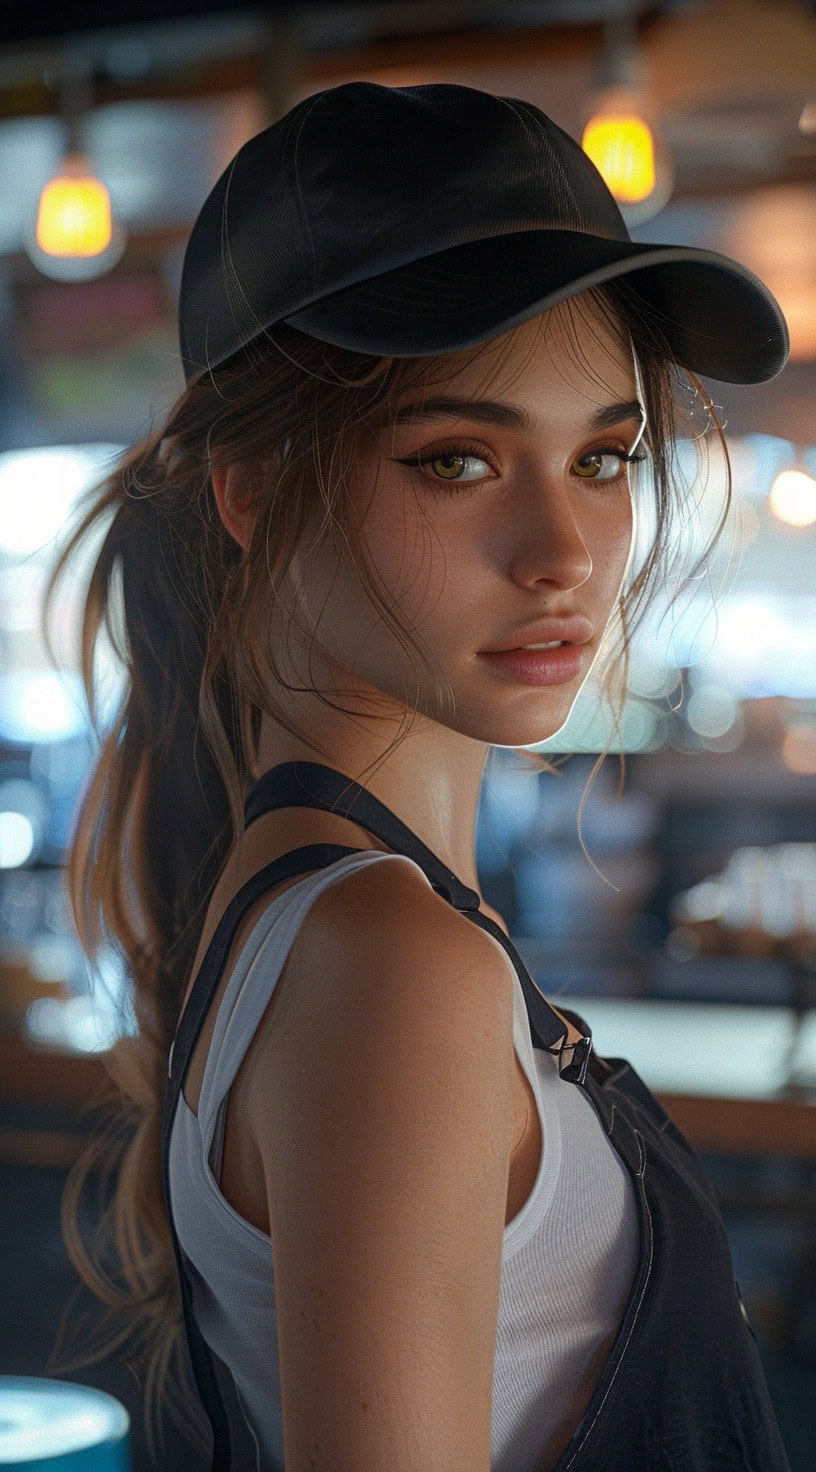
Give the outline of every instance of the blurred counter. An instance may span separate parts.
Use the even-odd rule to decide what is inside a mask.
[[[552,1003],[574,1009],[592,1029],[594,1047],[602,1056],[625,1058],[654,1092],[680,1130],[698,1150],[743,1155],[775,1154],[816,1160],[816,1015],[800,1018],[793,1008],[587,997],[550,992]]]

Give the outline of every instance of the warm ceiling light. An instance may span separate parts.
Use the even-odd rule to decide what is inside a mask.
[[[783,522],[798,528],[809,526],[816,522],[816,478],[804,470],[794,468],[781,471],[775,478],[769,494],[769,506],[774,515]]]
[[[580,146],[598,170],[619,205],[626,225],[630,227],[644,223],[664,207],[671,195],[674,179],[674,165],[661,133],[651,83],[645,75],[638,23],[630,12],[610,18],[603,26],[596,84],[586,106]]]
[[[45,185],[40,195],[35,232],[36,244],[47,254],[59,257],[94,257],[106,250],[112,241],[112,224],[110,198],[106,187],[93,175],[87,160],[80,153],[66,156],[58,174]]]
[[[656,184],[655,151],[652,132],[645,119],[632,110],[611,110],[597,113],[590,118],[583,131],[581,146],[598,169],[615,198],[625,204],[639,203],[651,196]]]

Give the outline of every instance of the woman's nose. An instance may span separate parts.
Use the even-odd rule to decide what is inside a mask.
[[[550,490],[536,501],[534,510],[530,511],[514,544],[511,572],[515,579],[526,584],[548,581],[565,588],[576,588],[583,584],[592,572],[593,562],[566,491],[557,494]]]

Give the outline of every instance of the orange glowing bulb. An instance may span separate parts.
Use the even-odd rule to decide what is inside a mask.
[[[104,251],[111,244],[112,230],[110,196],[104,185],[91,174],[87,161],[75,154],[66,159],[59,174],[45,185],[40,196],[36,226],[36,242],[45,253],[61,257],[93,257]]]
[[[653,192],[656,182],[655,154],[653,134],[645,120],[633,113],[597,113],[587,123],[583,133],[581,146],[598,169],[611,191],[618,200],[625,203],[640,203]]]

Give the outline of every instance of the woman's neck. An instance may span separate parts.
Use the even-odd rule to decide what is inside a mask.
[[[476,819],[484,767],[490,748],[428,721],[424,733],[411,734],[378,765],[373,765],[370,736],[346,736],[343,741],[321,740],[319,744],[332,754],[330,758],[311,749],[263,715],[256,764],[257,775],[288,761],[309,761],[331,766],[359,782],[396,815],[463,883],[479,892],[475,855]]]

